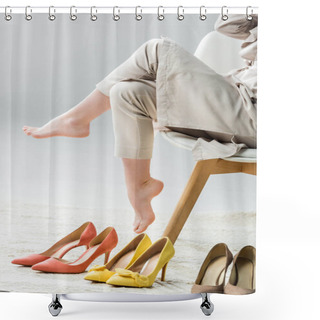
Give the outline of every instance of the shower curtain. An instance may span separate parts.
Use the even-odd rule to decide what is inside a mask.
[[[5,18],[0,19],[0,58],[2,62],[0,81],[0,123],[1,127],[0,188],[1,219],[0,290],[6,291],[44,293],[70,293],[99,292],[165,294],[186,294],[206,292],[232,294],[246,294],[255,292],[255,247],[256,181],[255,172],[257,88],[256,75],[257,15],[246,12],[232,14],[226,11],[209,14],[204,8],[186,15],[181,7],[174,13],[166,14],[165,8],[155,8],[155,14],[144,14],[138,6],[132,14],[123,14],[120,8],[115,7],[103,14],[93,7],[87,14],[70,7],[70,14],[50,8],[49,13],[16,14],[6,7]],[[205,178],[201,174],[195,178],[195,168],[201,168],[215,174]],[[223,171],[224,164],[232,166],[228,172]]]

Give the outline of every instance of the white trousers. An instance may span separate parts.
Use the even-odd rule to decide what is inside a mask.
[[[231,156],[244,147],[256,148],[256,125],[246,110],[243,98],[236,85],[228,81],[190,53],[174,42],[162,38],[149,40],[141,46],[122,64],[96,85],[97,89],[110,98],[115,139],[115,156],[123,158],[148,159],[152,157],[154,135],[153,120],[157,120],[164,126],[172,130],[199,138],[194,148],[193,153],[195,160]]]
[[[158,50],[164,39],[153,39],[146,42],[141,46],[123,63],[114,70],[96,85],[97,90],[110,97],[111,106],[115,139],[115,156],[123,158],[142,159],[150,159],[152,156],[154,135],[153,122],[157,118],[156,101],[156,80],[158,64]]]

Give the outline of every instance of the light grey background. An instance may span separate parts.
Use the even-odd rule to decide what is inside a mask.
[[[198,14],[187,15],[183,21],[178,21],[175,15],[168,15],[162,23],[157,20],[155,15],[145,15],[141,21],[137,22],[132,15],[121,15],[120,22],[113,21],[111,15],[102,15],[96,22],[92,22],[87,15],[78,14],[78,19],[72,23],[67,14],[57,15],[56,22],[49,21],[47,14],[36,14],[31,22],[27,22],[22,15],[15,15],[13,20],[8,22],[0,18],[0,58],[2,62],[0,82],[0,203],[6,205],[24,203],[58,206],[65,206],[95,208],[103,215],[106,209],[126,209],[131,208],[127,199],[121,161],[113,156],[113,141],[112,116],[110,111],[92,122],[90,136],[84,139],[74,139],[61,137],[39,140],[25,136],[22,130],[23,125],[40,126],[77,104],[95,88],[95,84],[129,56],[136,48],[149,39],[163,35],[171,38],[193,53],[199,42],[208,32],[212,31],[218,15],[209,15],[207,21],[200,21]],[[152,162],[152,175],[164,181],[165,187],[160,196],[153,200],[154,211],[172,211],[194,166],[194,162],[190,152],[174,147],[158,135],[155,139],[154,154]],[[242,174],[231,174],[211,177],[194,210],[228,212],[255,211],[255,177]]]

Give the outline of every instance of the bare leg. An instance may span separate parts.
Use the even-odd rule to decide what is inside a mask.
[[[156,219],[151,205],[151,200],[161,192],[163,188],[163,183],[160,181],[155,179],[150,176],[150,159],[133,159],[123,158],[122,160],[124,166],[127,190],[130,202],[136,213],[135,219],[133,224],[135,233],[140,233],[146,230],[149,225]]]
[[[110,98],[96,89],[77,105],[63,114],[55,118],[40,128],[36,127],[24,126],[23,129],[26,134],[34,137],[35,138],[46,138],[56,136],[79,137],[85,137],[89,135],[90,129],[90,122],[101,114],[110,109]]]
[[[150,224],[155,220],[155,215],[151,206],[151,202],[152,198],[159,194],[163,187],[163,183],[155,179],[150,176],[150,162],[152,157],[154,136],[153,130],[152,119],[156,119],[156,85],[154,81],[143,81],[130,81],[120,82],[114,85],[110,91],[110,97],[112,108],[114,134],[115,136],[115,156],[122,158],[124,169],[127,191],[129,200],[135,212],[134,226],[133,230],[138,233],[145,231]]]
[[[136,214],[134,225],[134,231],[141,234],[154,221],[155,216],[151,206],[151,199],[159,194],[163,188],[163,182],[150,177],[150,161],[153,145],[153,131],[152,120],[156,120],[156,91],[155,84],[158,62],[158,48],[162,40],[154,38],[143,45],[126,61],[112,72],[102,81],[96,85],[97,89],[78,105],[40,128],[23,127],[26,133],[36,138],[43,138],[55,136],[82,137],[89,135],[90,122],[104,112],[110,109],[110,102],[112,106],[114,128],[116,143],[115,154],[123,159],[128,195]],[[130,81],[122,81],[127,79],[133,79]]]
[[[148,41],[137,49],[126,61],[119,66],[97,85],[95,90],[81,102],[76,106],[65,113],[55,118],[40,128],[36,127],[24,126],[23,129],[26,134],[38,138],[46,138],[56,136],[79,137],[85,137],[89,135],[90,129],[90,122],[104,112],[110,109],[109,91],[117,83],[125,79],[142,79],[155,80],[156,76],[158,61],[158,45],[163,41],[159,39],[153,39]]]

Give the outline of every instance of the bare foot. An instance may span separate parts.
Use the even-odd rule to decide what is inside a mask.
[[[135,211],[136,216],[133,224],[134,228],[134,232],[139,233],[145,231],[150,224],[155,220],[155,215],[151,206],[151,200],[161,192],[163,188],[163,183],[162,181],[151,178],[145,182],[136,190],[132,194],[128,193],[129,199]]]
[[[52,137],[56,136],[77,137],[88,137],[90,130],[90,124],[62,115],[60,115],[49,122],[40,128],[36,127],[24,126],[23,130],[26,134],[38,139]]]

